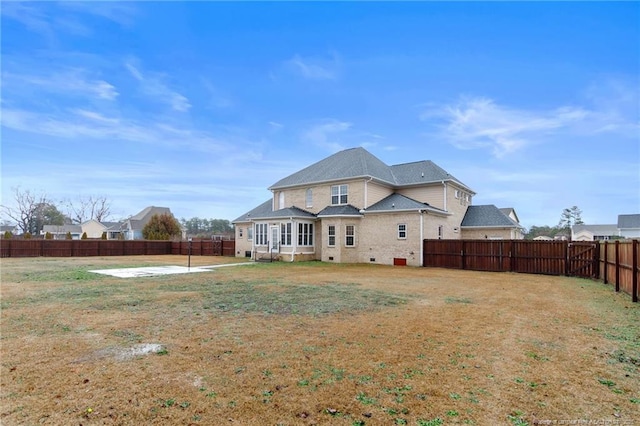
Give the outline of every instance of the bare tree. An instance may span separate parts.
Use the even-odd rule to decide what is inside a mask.
[[[106,196],[79,196],[76,201],[68,200],[66,203],[68,214],[75,223],[82,223],[87,220],[94,219],[101,222],[110,216],[111,202]]]
[[[7,206],[1,206],[4,214],[11,219],[15,221],[23,233],[29,232],[34,234],[40,230],[34,229],[42,222],[41,218],[43,209],[43,206],[54,205],[48,199],[46,195],[33,193],[29,190],[21,190],[20,187],[13,188],[15,200],[15,207]]]

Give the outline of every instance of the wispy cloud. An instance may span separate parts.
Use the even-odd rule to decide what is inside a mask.
[[[303,139],[320,147],[333,151],[339,151],[346,148],[345,147],[342,142],[341,136],[352,127],[352,123],[332,119],[323,121],[322,123],[313,125],[303,133]]]
[[[497,158],[521,149],[536,141],[538,137],[546,133],[566,127],[577,121],[584,120],[590,113],[582,108],[565,107],[549,111],[534,111],[515,108],[498,104],[491,99],[480,97],[462,97],[458,102],[448,105],[432,106],[421,114],[420,118],[425,121],[434,122],[439,130],[439,134],[459,149],[489,148]]]
[[[428,104],[419,118],[432,125],[437,136],[447,141],[459,149],[470,149],[483,148],[490,149],[495,157],[499,158],[523,149],[531,145],[555,140],[559,136],[573,136],[590,137],[604,132],[615,133],[620,136],[636,138],[640,129],[638,118],[640,114],[640,90],[636,84],[620,78],[612,78],[592,84],[585,92],[583,98],[576,102],[578,105],[565,105],[550,109],[526,109],[500,104],[491,98],[463,96],[456,102],[448,104]]]
[[[340,71],[341,65],[339,57],[334,51],[327,57],[303,57],[297,54],[283,64],[290,71],[306,79],[315,80],[332,80],[337,79]]]
[[[104,80],[99,78],[92,77],[90,72],[86,70],[77,68],[67,68],[56,70],[48,74],[30,74],[29,71],[23,73],[13,72],[4,72],[2,75],[2,85],[3,89],[11,92],[18,92],[31,91],[35,88],[39,89],[48,93],[62,94],[66,96],[88,96],[92,98],[97,98],[105,100],[113,100],[117,98],[119,94],[115,86]]]
[[[78,36],[89,36],[93,34],[93,29],[86,22],[86,15],[92,15],[118,24],[122,26],[129,26],[133,24],[136,13],[136,9],[132,4],[123,2],[63,2],[57,3],[55,8],[45,2],[29,2],[12,1],[3,3],[1,11],[3,16],[21,23],[30,31],[42,35],[51,43],[57,43],[57,33],[61,32]]]
[[[50,111],[45,113],[13,108],[3,108],[2,112],[1,125],[6,128],[27,133],[60,138],[64,140],[73,142],[94,140],[99,141],[111,141],[118,140],[132,143],[159,144],[175,150],[187,148],[199,152],[219,153],[233,144],[225,139],[221,139],[208,132],[178,124],[170,124],[161,117],[152,119],[138,120],[106,115],[100,112],[77,108],[58,112]]]
[[[173,90],[165,83],[166,77],[158,73],[143,73],[135,58],[131,58],[124,63],[125,67],[134,78],[139,82],[139,86],[142,93],[154,99],[166,104],[176,111],[185,112],[191,108],[191,104],[188,98],[180,93]]]

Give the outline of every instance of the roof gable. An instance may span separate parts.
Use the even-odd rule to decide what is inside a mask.
[[[494,205],[477,205],[475,206],[469,206],[461,223],[461,227],[496,227],[521,228],[521,226],[506,215]]]
[[[622,214],[618,216],[618,220],[617,227],[620,229],[625,229],[640,228],[640,214]]]
[[[363,148],[358,147],[340,151],[301,170],[278,181],[269,188],[271,190],[293,186],[362,177],[371,177],[390,184],[394,184],[394,178],[388,166],[376,157]]]
[[[434,163],[428,160],[389,166],[362,147],[343,150],[336,153],[280,180],[271,186],[270,191],[291,187],[358,178],[371,178],[393,187],[407,186],[446,181],[451,181],[476,194],[459,180]]]
[[[354,206],[347,204],[348,205],[328,206],[321,210],[317,215],[318,217],[337,216],[362,216],[359,210]]]
[[[272,200],[270,199],[255,208],[239,217],[231,222],[234,223],[249,222],[249,221],[261,219],[284,218],[296,217],[299,218],[316,218],[315,214],[294,206],[274,211],[272,208]]]
[[[425,160],[414,162],[395,165],[390,167],[395,179],[396,186],[415,185],[446,181],[452,181],[472,192],[466,185],[436,164],[429,160]]]

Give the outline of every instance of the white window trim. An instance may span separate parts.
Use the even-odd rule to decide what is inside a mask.
[[[338,185],[332,185],[330,190],[331,192],[330,197],[331,195],[331,205],[344,205],[348,204],[348,192],[349,192],[347,184],[342,184]],[[337,203],[333,203],[333,197],[337,197]],[[334,195],[334,188],[337,188],[337,194]],[[342,197],[345,197],[345,202],[342,202]],[[342,191],[344,188],[344,192]]]
[[[327,246],[330,247],[335,247],[336,245],[336,236],[337,238],[336,231],[336,226],[334,225],[328,225],[327,232]],[[333,237],[333,244],[331,244],[331,237]],[[333,227],[333,235],[331,234],[331,230]]]
[[[407,238],[407,227],[406,223],[401,223],[397,225],[398,239],[402,240],[406,240]],[[401,236],[401,233],[404,233],[404,236]],[[400,228],[402,227],[403,229]]]
[[[355,225],[345,225],[345,239],[344,241],[345,247],[355,247],[356,245],[356,232]],[[348,240],[350,236],[352,238],[353,240],[353,244],[348,244]],[[353,231],[354,232],[350,235],[349,234],[348,232],[350,227]]]

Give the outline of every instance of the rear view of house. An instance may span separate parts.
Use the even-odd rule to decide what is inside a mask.
[[[341,151],[284,178],[270,186],[273,197],[233,221],[236,228],[236,256],[247,256],[255,259],[272,258],[289,261],[302,260],[321,260],[329,262],[421,265],[422,258],[422,241],[426,238],[454,239],[461,238],[464,232],[463,221],[475,193],[471,188],[431,161],[420,161],[389,166],[363,148],[354,148]],[[521,227],[494,206],[503,219],[500,223],[486,225],[494,233],[500,230],[505,239],[513,236],[511,229]],[[483,223],[474,221],[475,226]]]

